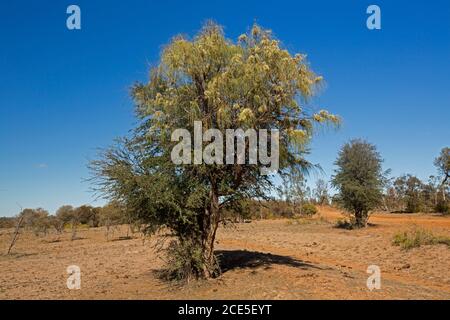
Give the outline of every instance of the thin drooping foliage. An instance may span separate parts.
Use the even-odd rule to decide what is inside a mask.
[[[285,173],[294,168],[305,168],[309,164],[304,158],[315,124],[338,123],[339,118],[324,110],[308,114],[302,104],[313,95],[322,78],[313,73],[306,62],[304,54],[291,55],[270,32],[256,25],[236,42],[226,38],[221,27],[213,23],[207,23],[193,39],[177,36],[164,48],[158,65],[151,69],[149,82],[136,84],[131,88],[139,124],[131,136],[118,140],[116,145],[104,151],[99,158],[90,165],[99,191],[107,197],[124,205],[134,218],[146,224],[146,232],[151,234],[163,228],[171,231],[176,241],[169,246],[169,254],[182,260],[177,262],[169,259],[171,266],[180,266],[170,273],[177,278],[210,277],[217,275],[219,271],[214,249],[217,228],[224,219],[223,212],[238,212],[246,199],[267,197],[272,187],[272,176],[262,174],[260,166],[247,163],[243,164],[176,164],[171,161],[171,153],[176,143],[171,141],[171,135],[176,128],[187,129],[192,135],[195,121],[201,121],[203,133],[210,128],[218,129],[225,137],[226,129],[279,129],[279,173]]]

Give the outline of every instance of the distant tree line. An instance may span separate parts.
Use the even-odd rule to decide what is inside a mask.
[[[70,205],[64,205],[57,209],[54,215],[50,215],[48,211],[42,208],[32,209],[28,208],[21,211],[17,217],[0,217],[0,228],[14,228],[18,222],[22,219],[21,228],[32,232],[37,236],[44,236],[52,232],[58,234],[62,234],[65,230],[69,230],[72,234],[71,239],[74,240],[77,238],[77,232],[80,227],[98,227],[105,226],[107,231],[107,238],[111,229],[119,225],[126,224],[130,224],[130,229],[132,232],[136,231],[136,221],[131,222],[127,210],[116,202],[112,202],[102,207],[95,207],[88,205],[83,205],[79,207],[74,207]]]
[[[410,213],[423,212],[428,213],[432,212],[441,213],[450,213],[449,209],[449,204],[447,200],[449,196],[447,186],[442,184],[440,178],[435,176],[430,176],[428,181],[424,181],[413,175],[409,174],[405,174],[390,181],[386,189],[383,201],[383,209],[392,212],[399,212]]]
[[[330,184],[321,178],[317,180],[314,188],[307,187],[307,179],[301,171],[294,172],[290,175],[282,177],[282,182],[278,190],[278,197],[264,200],[248,199],[242,200],[235,208],[224,213],[225,220],[236,222],[243,222],[248,219],[292,218],[298,216],[311,216],[317,213],[316,205],[331,205],[343,208],[352,214],[355,226],[361,227],[366,226],[370,211],[377,210],[400,213],[414,213],[418,212],[450,214],[449,178],[450,174],[450,148],[444,148],[434,162],[437,169],[437,175],[431,175],[427,181],[423,181],[413,174],[406,174],[388,179],[389,171],[382,171],[381,165],[382,159],[374,145],[362,140],[353,140],[343,146],[335,163],[337,168]],[[133,233],[142,228],[141,223],[133,218],[132,213],[123,205],[115,200],[102,207],[95,207],[88,205],[77,207],[66,205],[62,206],[52,215],[42,208],[22,210],[17,217],[0,217],[0,228],[12,228],[16,226],[19,219],[23,217],[21,227],[32,232],[37,236],[46,235],[52,231],[61,234],[68,229],[72,234],[71,240],[77,239],[77,232],[80,227],[105,227],[107,240],[118,225],[129,224],[129,230]],[[338,192],[331,196],[329,189],[331,184]]]
[[[410,213],[423,212],[428,213],[432,212],[439,213],[450,214],[449,194],[450,162],[450,148],[447,147],[442,149],[438,157],[435,159],[434,164],[437,169],[437,175],[430,175],[427,181],[423,181],[416,176],[411,174],[405,174],[399,177],[390,179],[386,185],[386,190],[383,199],[383,209],[392,212],[401,212]]]

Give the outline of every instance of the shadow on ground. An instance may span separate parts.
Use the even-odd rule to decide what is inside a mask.
[[[242,250],[223,250],[215,252],[218,258],[222,273],[235,269],[266,267],[273,265],[283,265],[302,269],[306,270],[311,268],[318,269],[322,269],[319,267],[288,256],[274,255],[274,254]]]

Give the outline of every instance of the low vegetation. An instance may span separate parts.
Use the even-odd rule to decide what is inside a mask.
[[[413,229],[415,230],[401,232],[396,234],[393,238],[392,244],[396,246],[400,246],[403,249],[407,250],[425,245],[431,245],[444,244],[450,247],[450,237],[442,236],[436,236],[430,231],[423,229]]]
[[[356,224],[349,219],[338,219],[336,222],[335,227],[341,229],[351,230],[354,229],[355,225]]]

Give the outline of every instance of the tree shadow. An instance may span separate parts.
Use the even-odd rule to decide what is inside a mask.
[[[0,254],[1,257],[14,259],[18,259],[31,256],[35,256],[39,254],[36,252],[31,253],[21,252],[12,252],[8,254],[7,253],[3,254]]]
[[[119,236],[121,237],[111,239],[110,241],[112,242],[123,241],[131,240],[135,239],[135,237],[129,236]]]
[[[266,253],[242,250],[220,250],[215,252],[219,262],[222,273],[235,269],[266,267],[270,267],[270,265],[283,265],[298,268],[305,270],[313,268],[314,269],[323,269],[319,267],[288,256],[275,255],[270,253]]]

